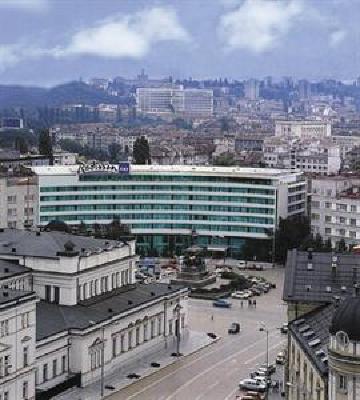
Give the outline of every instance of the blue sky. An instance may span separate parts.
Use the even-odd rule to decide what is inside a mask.
[[[72,79],[94,77],[135,76],[143,66],[150,76],[159,77],[164,76],[204,78],[224,76],[237,79],[270,75],[281,77],[285,75],[310,79],[325,78],[351,79],[360,76],[360,0],[88,0],[0,0],[0,83],[19,83],[43,85],[47,86]]]

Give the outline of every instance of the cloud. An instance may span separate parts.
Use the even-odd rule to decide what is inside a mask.
[[[120,16],[103,21],[93,27],[84,29],[79,31],[73,35],[68,45],[64,47],[58,47],[52,50],[52,54],[57,57],[62,57],[72,55],[81,55],[85,54],[104,57],[117,58],[127,57],[132,58],[140,58],[146,55],[155,43],[163,41],[180,41],[185,42],[189,40],[189,34],[181,25],[174,10],[169,8],[155,7],[130,15]]]
[[[0,72],[1,72],[17,64],[22,61],[32,59],[36,59],[48,54],[48,51],[40,48],[34,47],[24,42],[16,44],[6,44],[0,45]]]
[[[331,47],[336,47],[343,42],[347,35],[347,32],[344,30],[339,28],[330,33],[329,39],[329,43]]]
[[[224,14],[220,19],[220,23],[218,29],[218,33],[220,37],[225,44],[227,50],[244,49],[256,53],[261,53],[269,50],[277,46],[285,35],[290,31],[297,19],[304,11],[304,7],[301,0],[285,0],[281,1],[273,0],[245,0],[239,7]]]
[[[49,4],[47,0],[0,0],[0,8],[6,8],[20,10],[31,11],[35,12],[42,11],[47,8]]]

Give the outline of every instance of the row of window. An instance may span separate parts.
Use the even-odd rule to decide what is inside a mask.
[[[228,202],[232,203],[233,202],[255,204],[266,204],[273,205],[275,202],[273,198],[254,197],[220,196],[212,195],[214,196],[204,195],[182,195],[160,194],[121,194],[111,195],[104,194],[100,195],[71,195],[49,196],[40,196],[40,202],[53,201],[73,201],[96,200],[137,200],[174,201],[189,201]]]
[[[324,218],[325,223],[332,223],[348,225],[355,227],[359,225],[358,224],[357,219],[353,218],[348,218],[341,216],[337,216],[325,215]],[[321,219],[321,215],[316,213],[312,213],[311,216],[312,220],[316,221],[320,221]]]
[[[17,208],[9,208],[7,211],[8,218],[9,217],[16,217],[17,215]],[[24,208],[24,212],[23,210],[24,215],[28,216],[32,216],[34,213],[34,209],[31,207],[27,208]]]
[[[131,283],[130,271],[127,269],[120,272],[112,273],[111,278],[111,285],[109,285],[110,280],[110,276],[104,276],[98,279],[91,280],[79,286],[79,290],[78,291],[80,300],[88,299],[89,298],[100,294],[123,286]]]
[[[18,315],[16,316],[21,319],[20,320],[20,329],[25,329],[29,327],[30,325],[30,314],[29,312],[25,312]],[[9,324],[10,326],[9,319],[4,320],[0,321],[0,337],[8,336],[10,333]]]
[[[127,175],[95,172],[93,174],[89,173],[83,174],[79,176],[79,181],[133,181],[140,182],[138,181],[169,182],[200,182],[235,183],[251,185],[272,185],[272,179],[257,179],[236,177],[212,176],[177,175],[163,175],[151,173],[147,175],[131,174]]]
[[[352,204],[338,203],[325,202],[324,204],[324,208],[326,209],[330,209],[338,211],[349,212],[355,212],[359,211],[357,205]],[[321,202],[316,200],[311,201],[311,207],[314,208],[321,208]]]
[[[197,212],[212,212],[235,213],[265,214],[270,215],[274,214],[274,208],[244,207],[239,207],[216,205],[204,205],[182,204],[155,204],[157,203],[149,204],[111,204],[97,204],[61,205],[41,206],[40,209],[41,212],[74,211],[110,210],[136,210],[140,211],[145,210],[156,210],[163,211],[167,210]]]
[[[36,369],[35,373],[35,377],[36,385],[46,382],[51,379],[53,379],[62,374],[66,373],[67,369],[67,359],[66,355],[63,355],[60,360],[60,364],[58,359],[53,359],[51,363],[46,363],[43,364],[41,369],[42,373],[40,377],[40,372],[38,368]],[[50,374],[49,364],[51,365],[51,372]]]
[[[29,385],[28,381],[23,381],[22,390],[22,400],[28,400],[29,398]],[[10,400],[10,392],[6,390],[4,392],[0,393],[0,400]]]
[[[15,195],[9,195],[7,198],[8,205],[9,204],[15,204],[17,201],[17,196]],[[35,195],[33,194],[29,194],[31,195],[24,195],[24,200],[25,202],[30,201],[34,201],[35,199]]]
[[[148,185],[144,186],[138,185],[103,185],[101,186],[67,186],[41,187],[39,192],[72,192],[95,191],[126,191],[130,192],[137,191],[159,191],[170,192],[174,191],[195,192],[217,192],[240,193],[268,195],[274,195],[275,189],[247,188],[226,187],[212,186],[184,186]]]

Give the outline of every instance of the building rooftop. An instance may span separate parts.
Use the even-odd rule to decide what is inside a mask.
[[[327,361],[329,338],[330,334],[329,329],[335,309],[334,304],[323,306],[309,313],[304,315],[300,318],[291,322],[289,325],[289,329],[291,333],[295,338],[314,366],[322,376],[327,375],[328,367]]]
[[[37,299],[36,295],[34,292],[19,290],[0,288],[0,307],[2,308],[7,306],[8,305],[12,307],[13,307],[13,302],[16,301],[20,301],[28,299],[35,300]],[[9,303],[11,304],[6,304]]]
[[[67,233],[53,231],[49,232],[43,231],[39,232],[14,229],[0,229],[0,255],[44,257],[49,258],[59,257],[60,253],[71,252],[75,253],[80,252],[81,255],[89,255],[88,252],[94,252],[105,251],[115,246],[127,246],[125,243],[111,240],[97,239],[92,237],[72,235]]]
[[[1,260],[0,258],[0,281],[8,278],[14,276],[21,275],[23,274],[31,271],[32,270],[24,266],[20,265],[16,262],[5,260]]]
[[[264,168],[252,168],[230,167],[196,166],[188,165],[130,165],[130,174],[151,174],[155,173],[160,174],[184,174],[197,175],[216,176],[247,177],[262,178],[266,179],[287,177],[292,176],[301,175],[302,172],[295,170]],[[31,168],[38,175],[76,175],[79,171],[79,165],[73,165],[69,166],[37,166]],[[100,172],[117,173],[118,164],[113,166],[110,166],[110,168],[114,167],[113,171],[109,170],[100,171],[98,168],[88,172]]]
[[[355,341],[360,341],[360,297],[358,296],[345,299],[336,310],[334,314],[330,328],[330,332],[334,335],[340,331],[345,332],[348,336],[350,340]]]
[[[164,296],[174,294],[182,290],[187,290],[183,286],[171,284],[152,283],[145,285],[135,285],[122,288],[104,294],[84,301],[79,304],[72,306],[57,305],[41,301],[37,304],[37,316],[36,335],[38,341],[55,334],[71,329],[86,329],[95,323],[99,323],[125,312],[129,312],[134,308],[145,305]]]
[[[354,285],[360,281],[360,256],[355,254],[341,254],[299,251],[295,250],[289,250],[286,265],[283,297],[285,301],[293,302],[324,303],[332,303],[336,297],[345,298],[351,296],[354,291]]]

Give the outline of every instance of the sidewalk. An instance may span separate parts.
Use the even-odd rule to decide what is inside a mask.
[[[111,375],[105,376],[105,385],[112,385],[116,390],[105,389],[105,394],[104,398],[109,395],[114,393],[139,380],[126,378],[129,373],[135,373],[141,376],[141,378],[148,376],[177,361],[177,357],[172,357],[171,353],[176,352],[176,338],[172,337],[168,340],[167,349],[164,348],[164,345],[159,349],[145,355],[140,354],[138,359],[130,361],[120,368],[113,371]],[[191,354],[217,341],[208,337],[206,333],[202,333],[193,331],[189,331],[181,337],[180,352],[183,354],[182,358]],[[84,388],[72,388],[52,398],[55,400],[100,400],[100,382],[99,380]],[[149,365],[153,362],[160,363],[161,368],[153,368]]]

